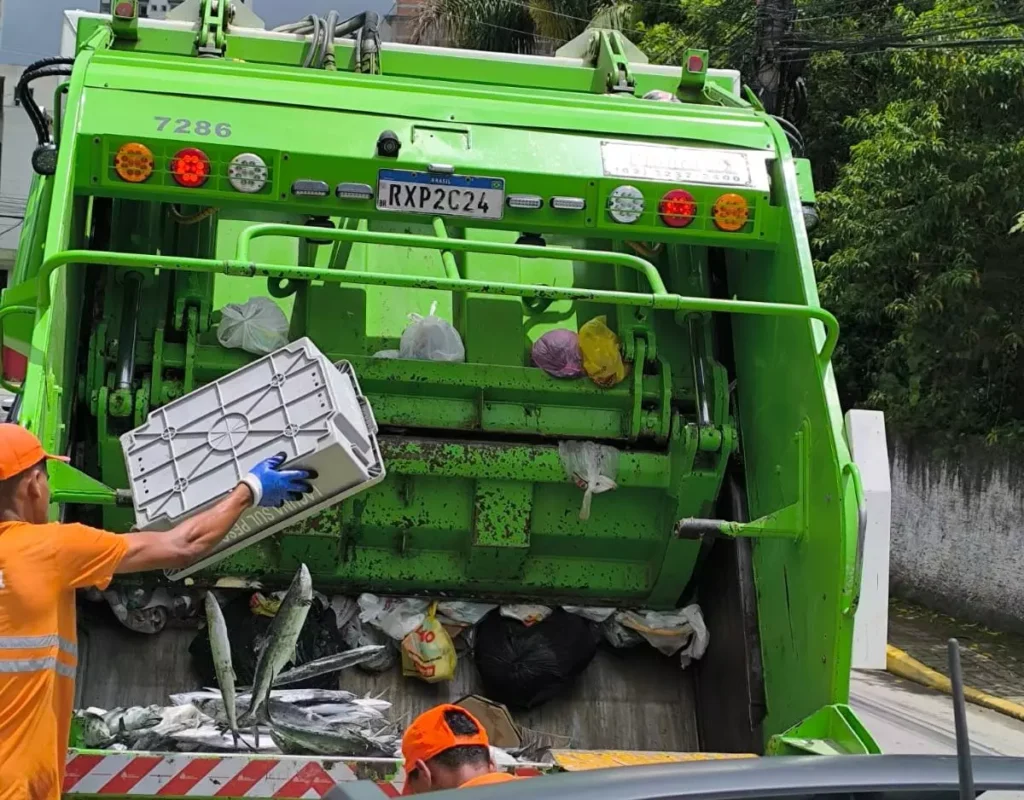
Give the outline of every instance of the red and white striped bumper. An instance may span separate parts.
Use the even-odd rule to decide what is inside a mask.
[[[388,797],[398,797],[405,782],[400,760],[384,759],[347,760],[320,757],[117,753],[113,754],[72,751],[68,755],[63,793],[68,798],[135,796],[255,798],[320,798],[339,783],[357,780],[373,780]],[[515,774],[536,775],[541,771],[532,767],[518,767]]]

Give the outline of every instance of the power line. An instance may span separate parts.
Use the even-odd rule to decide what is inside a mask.
[[[890,42],[874,50],[844,50],[838,47],[822,47],[813,51],[809,50],[799,57],[786,58],[779,63],[793,63],[805,61],[809,55],[815,52],[839,52],[849,56],[860,56],[882,54],[894,49],[911,50],[940,49],[952,49],[992,47],[1024,47],[1024,38],[989,38],[981,39],[950,40],[937,42]]]
[[[0,232],[0,237],[1,237],[12,231],[16,228],[23,224],[23,221],[19,221],[13,225],[1,231]]]

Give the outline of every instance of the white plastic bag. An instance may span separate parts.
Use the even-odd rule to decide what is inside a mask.
[[[455,626],[474,626],[485,616],[497,606],[493,604],[455,600],[453,601],[439,601],[437,608],[437,615],[444,624],[451,624]]]
[[[559,444],[559,453],[563,466],[571,479],[585,492],[579,516],[581,520],[589,519],[593,495],[617,488],[616,479],[618,467],[618,451],[612,447],[591,442],[566,441]]]
[[[600,607],[590,607],[562,606],[565,611],[582,617],[590,621],[597,623],[603,623],[616,612],[616,608]]]
[[[672,655],[680,651],[681,666],[685,668],[692,660],[701,658],[706,650],[709,640],[709,634],[698,605],[692,604],[683,608],[668,612],[648,611],[620,611],[615,617],[616,622],[642,636],[646,641],[665,655]]]
[[[240,349],[256,355],[265,355],[286,345],[289,323],[283,311],[269,298],[258,296],[250,298],[245,304],[228,304],[221,310],[221,320],[217,329],[217,339],[222,346],[229,349]]]
[[[505,617],[520,620],[525,626],[529,627],[544,620],[552,613],[552,609],[546,606],[529,604],[512,604],[510,605],[502,605],[500,609],[500,614]]]
[[[400,641],[419,627],[426,618],[429,604],[427,600],[412,598],[380,597],[372,594],[364,593],[357,598],[360,609],[360,620],[379,629],[395,640]]]
[[[465,362],[465,349],[459,334],[448,321],[435,316],[437,302],[431,304],[428,316],[424,317],[417,314],[409,314],[410,324],[403,332],[400,342],[400,358],[432,361]]]

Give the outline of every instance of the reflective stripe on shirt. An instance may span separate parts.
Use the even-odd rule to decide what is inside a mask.
[[[14,674],[33,673],[48,670],[54,670],[62,677],[75,678],[75,667],[59,662],[54,655],[40,658],[0,660],[0,674]]]
[[[71,656],[77,657],[78,651],[76,643],[65,639],[54,634],[35,636],[12,636],[0,637],[0,650],[41,648],[58,646],[60,650]]]

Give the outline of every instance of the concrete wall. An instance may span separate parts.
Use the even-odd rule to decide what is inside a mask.
[[[1020,455],[978,444],[958,456],[946,455],[936,448],[900,439],[890,434],[892,509],[890,584],[893,593],[943,612],[1005,630],[1024,632],[1024,470]]]

